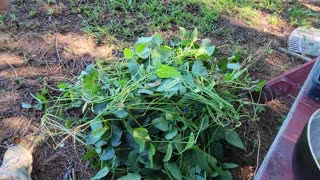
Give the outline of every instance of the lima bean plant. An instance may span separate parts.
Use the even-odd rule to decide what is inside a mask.
[[[93,167],[97,169],[97,174],[93,175],[91,179],[100,179],[104,177],[123,180],[128,179],[205,179],[214,177],[218,179],[232,179],[230,169],[239,166],[233,163],[225,162],[227,155],[223,153],[226,146],[245,150],[245,146],[235,129],[240,126],[242,121],[255,120],[257,115],[253,112],[258,106],[247,97],[248,92],[259,91],[265,82],[253,81],[247,74],[249,65],[237,55],[226,58],[218,58],[218,50],[208,39],[198,40],[197,29],[190,33],[183,28],[179,28],[182,34],[166,44],[160,35],[139,38],[133,48],[124,48],[124,59],[120,61],[107,63],[102,61],[89,65],[77,78],[73,83],[62,83],[57,86],[62,94],[53,98],[54,105],[47,106],[42,121],[43,125],[49,128],[54,127],[56,134],[70,136],[75,138],[89,149],[82,159],[91,161]]]

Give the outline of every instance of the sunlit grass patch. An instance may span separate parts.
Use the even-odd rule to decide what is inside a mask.
[[[294,6],[290,8],[289,7],[288,11],[290,22],[291,25],[296,26],[311,26],[314,24],[318,24],[319,26],[319,13],[313,12],[310,10],[303,8],[300,6]]]

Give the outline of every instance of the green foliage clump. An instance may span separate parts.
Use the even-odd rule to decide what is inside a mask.
[[[220,16],[220,10],[208,6],[202,1],[182,1],[178,0],[166,1],[151,0],[147,1],[137,1],[119,0],[117,1],[107,1],[91,3],[87,3],[78,8],[79,12],[82,12],[85,16],[82,26],[82,30],[87,34],[99,41],[108,35],[123,39],[133,38],[145,32],[147,29],[153,31],[164,31],[173,29],[180,26],[185,27],[193,27],[201,29],[202,33],[214,32],[216,22]],[[137,24],[141,24],[143,26],[137,26]]]
[[[223,179],[231,179],[231,174],[228,169],[237,167],[235,163],[226,162],[226,156],[224,150],[226,144],[244,150],[245,146],[234,128],[241,126],[241,120],[255,119],[252,110],[257,105],[247,99],[246,94],[251,91],[259,91],[265,82],[259,83],[248,77],[246,63],[237,55],[227,58],[218,58],[218,50],[216,46],[212,45],[209,39],[203,39],[199,45],[197,29],[189,34],[184,28],[180,28],[182,36],[172,39],[166,46],[160,35],[139,38],[134,47],[123,51],[126,60],[116,62],[106,63],[101,61],[90,65],[78,76],[75,83],[63,83],[58,85],[62,95],[54,99],[54,105],[48,107],[42,120],[44,125],[56,127],[58,133],[72,136],[87,146],[88,150],[82,160],[91,160],[93,166],[100,171],[91,179],[99,179],[106,176],[111,178],[130,179],[204,179],[212,177]]]
[[[320,25],[319,24],[319,14],[308,9],[301,7],[301,5],[296,5],[291,8],[288,9],[288,12],[290,21],[290,25],[297,26],[311,26],[314,24]]]

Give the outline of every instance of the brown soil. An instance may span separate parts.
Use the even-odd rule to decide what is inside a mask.
[[[37,3],[37,1],[32,1],[17,5],[12,5],[9,11],[4,13],[14,13],[19,21],[17,22],[6,21],[4,26],[0,26],[0,144],[0,155],[6,150],[3,146],[12,144],[13,137],[22,136],[39,131],[42,113],[38,111],[29,109],[23,109],[20,103],[25,102],[29,103],[33,101],[30,94],[36,94],[46,85],[53,87],[59,82],[66,81],[76,75],[89,63],[99,58],[110,60],[116,59],[115,54],[119,50],[117,45],[105,40],[103,44],[97,45],[93,39],[84,35],[80,30],[81,15],[72,14],[68,6],[60,4],[55,7],[55,16],[47,16],[45,3]],[[217,23],[216,35],[212,39],[221,49],[223,54],[230,54],[232,49],[227,46],[236,43],[259,58],[257,64],[252,68],[251,73],[255,78],[264,79],[270,79],[303,62],[276,51],[268,52],[275,40],[285,47],[287,37],[293,29],[285,20],[276,25],[267,24],[268,13],[262,12],[265,19],[259,19],[258,24],[253,27],[248,25],[244,22],[224,16]],[[240,179],[252,179],[257,166],[260,164],[272,142],[290,106],[280,101],[274,101],[266,105],[267,109],[260,117],[260,121],[254,122],[249,121],[243,124],[241,132],[243,137],[247,139],[246,144],[249,149],[245,152],[240,152],[235,155],[236,162],[242,165],[234,174]],[[32,176],[35,179],[62,179],[71,175],[74,170],[78,179],[88,179],[93,171],[87,162],[82,162],[81,158],[85,152],[84,148],[76,143],[70,138],[64,141],[64,147],[55,147],[60,140],[48,138],[45,142],[40,144],[34,151],[34,164]],[[40,14],[35,18],[27,18],[28,11],[36,7]],[[166,35],[172,32],[161,32]]]

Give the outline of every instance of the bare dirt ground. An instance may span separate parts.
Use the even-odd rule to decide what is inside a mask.
[[[101,58],[108,60],[115,60],[119,56],[120,46],[107,40],[98,45],[94,40],[80,31],[81,15],[71,13],[67,5],[62,7],[57,7],[57,13],[54,17],[40,14],[45,14],[46,6],[31,1],[31,3],[13,4],[6,13],[14,13],[19,21],[5,20],[0,29],[0,155],[4,153],[6,145],[12,144],[13,138],[17,136],[23,136],[38,131],[41,121],[41,112],[34,110],[21,108],[21,102],[32,102],[31,93],[36,94],[45,86],[52,87],[59,82],[66,81],[79,73],[86,65],[95,60]],[[259,19],[258,25],[254,27],[249,26],[244,22],[223,15],[217,23],[217,35],[211,38],[216,45],[221,46],[222,53],[231,54],[228,47],[230,43],[237,43],[249,52],[260,59],[250,72],[256,78],[268,80],[303,62],[276,51],[271,51],[271,44],[275,41],[279,42],[282,46],[286,46],[286,40],[293,28],[285,21],[275,25],[266,24],[267,19]],[[276,100],[268,104],[266,110],[262,115],[259,122],[248,122],[243,125],[243,137],[247,138],[248,152],[241,152],[235,155],[236,162],[242,165],[234,174],[239,179],[252,179],[254,172],[265,156],[290,106]],[[87,162],[82,162],[81,158],[85,151],[84,147],[80,146],[71,139],[66,140],[63,147],[56,147],[58,140],[49,139],[37,147],[34,153],[34,166],[32,175],[33,179],[62,179],[71,175],[74,170],[78,179],[88,179],[93,171]],[[36,18],[27,18],[28,9],[37,8],[40,13]],[[262,17],[267,18],[268,13],[262,12],[266,14]]]

